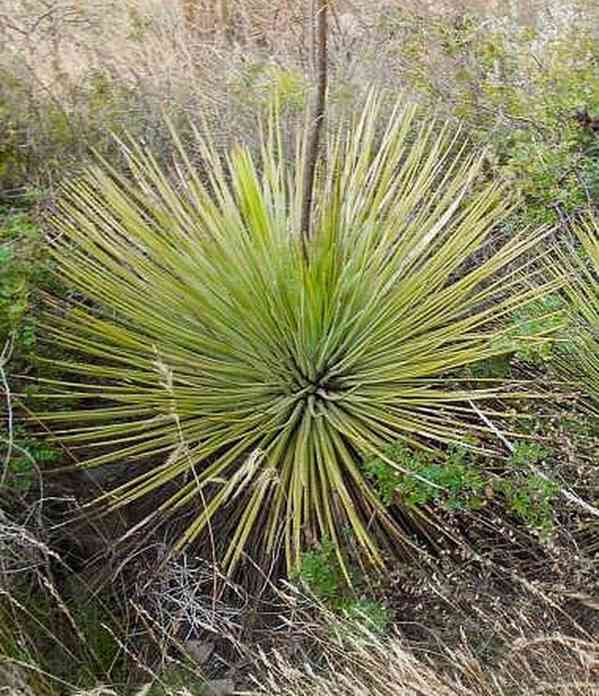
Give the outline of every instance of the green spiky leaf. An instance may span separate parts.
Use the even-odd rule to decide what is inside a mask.
[[[181,546],[203,534],[219,519],[224,564],[232,568],[250,544],[257,544],[266,559],[283,544],[288,564],[296,567],[306,538],[330,537],[345,570],[340,531],[350,527],[355,543],[374,564],[382,561],[381,543],[397,553],[410,549],[409,534],[390,516],[359,465],[364,456],[384,456],[385,445],[402,440],[413,444],[459,442],[465,433],[468,404],[495,394],[491,387],[466,391],[447,377],[452,370],[501,353],[501,320],[542,290],[522,290],[517,260],[541,238],[541,232],[517,236],[479,266],[468,262],[509,210],[504,189],[476,181],[481,160],[457,146],[455,134],[436,123],[421,124],[415,107],[399,103],[381,133],[381,101],[373,95],[351,127],[331,137],[317,175],[313,233],[305,263],[299,239],[305,134],[301,132],[295,154],[284,153],[283,123],[276,110],[265,128],[259,157],[242,146],[222,157],[210,139],[198,134],[195,152],[205,167],[198,172],[178,143],[179,182],[171,182],[141,145],[123,145],[134,181],[124,179],[103,162],[66,188],[56,226],[59,233],[54,253],[62,275],[86,299],[62,316],[50,316],[47,330],[59,344],[82,357],[60,366],[75,376],[59,385],[60,393],[81,398],[81,407],[50,416],[67,424],[66,441],[100,449],[84,466],[149,461],[147,470],[106,495],[103,502],[118,506],[174,485],[158,510],[165,512],[194,507],[197,513],[180,540]]]

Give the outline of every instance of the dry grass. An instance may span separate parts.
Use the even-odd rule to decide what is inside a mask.
[[[266,675],[258,679],[259,685],[258,693],[283,696],[363,696],[368,693],[374,696],[531,696],[535,694],[567,694],[571,696],[591,696],[599,693],[599,644],[595,641],[576,640],[563,635],[540,635],[504,643],[496,665],[492,668],[480,662],[472,645],[477,637],[464,635],[460,648],[449,650],[440,645],[436,654],[415,651],[401,636],[401,629],[390,637],[382,637],[364,627],[358,628],[343,624],[333,617],[320,614],[318,621],[301,627],[307,641],[311,642],[311,657],[290,657],[279,651],[261,654],[261,662]],[[296,625],[294,635],[300,633]]]
[[[0,530],[3,547],[9,556],[36,559],[41,551],[43,560],[19,568],[22,582],[35,584],[36,578],[55,606],[39,635],[27,634],[19,622],[28,609],[17,596],[11,596],[12,572],[4,576],[0,598],[0,693],[9,696],[126,696],[183,696],[199,693],[204,679],[234,681],[237,694],[260,696],[591,696],[599,695],[599,603],[593,592],[572,594],[567,586],[545,591],[542,583],[512,574],[513,588],[489,604],[483,594],[464,611],[460,587],[470,582],[462,573],[473,561],[454,561],[444,569],[447,579],[456,574],[454,591],[443,592],[444,579],[431,567],[430,577],[419,581],[428,600],[414,598],[415,615],[398,610],[393,629],[384,633],[365,616],[362,620],[344,618],[292,586],[274,587],[264,578],[265,599],[251,596],[201,559],[189,555],[167,560],[165,547],[158,542],[130,560],[122,576],[103,589],[106,597],[117,593],[130,616],[121,633],[113,635],[129,668],[127,680],[113,683],[99,673],[94,688],[78,688],[68,680],[78,666],[63,664],[59,673],[51,675],[44,660],[50,639],[74,648],[65,631],[98,648],[90,625],[77,626],[78,615],[60,580],[53,580],[49,564],[57,553],[36,535],[30,514],[20,522],[4,522]],[[181,657],[195,646],[211,645],[209,661],[193,667]],[[86,592],[82,574],[68,580],[80,595]],[[480,585],[483,573],[473,568],[470,575]],[[571,612],[575,600],[587,613]],[[13,639],[23,647],[15,654]]]
[[[107,597],[117,593],[130,616],[122,633],[113,635],[129,668],[128,683],[112,683],[99,675],[95,688],[78,689],[64,678],[70,668],[64,664],[59,680],[46,674],[42,651],[48,640],[24,633],[18,621],[28,609],[15,597],[10,598],[14,564],[2,579],[9,610],[0,624],[0,693],[11,696],[104,695],[184,696],[197,693],[204,678],[234,680],[238,694],[270,696],[562,696],[597,696],[599,692],[599,606],[591,570],[588,593],[580,592],[562,575],[565,584],[551,584],[498,567],[492,573],[510,578],[511,587],[501,590],[484,589],[484,570],[469,560],[440,561],[447,565],[430,566],[427,579],[419,575],[420,597],[398,592],[394,628],[385,634],[365,616],[361,623],[339,616],[315,599],[290,586],[276,588],[264,577],[265,598],[252,597],[203,560],[188,554],[168,559],[165,546],[157,542],[129,560],[121,575],[103,590]],[[0,528],[1,540],[8,558],[38,559],[18,568],[23,582],[39,582],[56,605],[49,629],[57,641],[72,645],[58,629],[60,616],[70,633],[94,645],[89,624],[78,630],[70,599],[52,578],[48,562],[57,558],[56,552],[36,535],[33,515],[25,515],[22,521],[9,524],[7,517]],[[218,646],[208,661],[195,669],[180,658],[194,643]],[[10,649],[11,631],[27,649],[19,658]],[[576,565],[576,557],[557,554],[552,562],[566,566]],[[81,573],[69,580],[80,594],[86,586]],[[386,588],[382,594],[393,607],[393,592]],[[479,594],[474,596],[470,583],[474,582]],[[542,578],[550,571],[539,567]],[[180,675],[174,686],[172,674]]]
[[[233,71],[238,61],[242,63],[262,58],[281,67],[292,64],[310,70],[313,44],[312,8],[310,0],[246,0],[234,3],[229,0],[184,0],[166,3],[159,0],[133,0],[123,3],[113,0],[81,0],[72,3],[59,0],[5,0],[0,16],[0,35],[2,39],[1,65],[20,63],[34,79],[31,88],[58,94],[89,70],[106,69],[124,81],[154,80],[157,86],[171,86],[163,96],[167,100],[175,86],[185,85],[188,92],[198,88],[209,97],[204,80],[217,80],[221,72],[214,73],[215,63],[222,63],[221,69]],[[333,4],[331,27],[333,50],[332,61],[338,64],[348,59],[373,60],[365,49],[396,48],[382,30],[381,20],[405,10],[422,16],[440,14],[451,17],[474,9],[496,20],[508,18],[519,24],[538,23],[550,27],[575,17],[577,3],[523,0],[507,4],[498,0],[427,1],[401,0],[338,0]]]
[[[130,0],[125,3],[114,0],[4,0],[0,13],[0,122],[20,162],[4,175],[13,184],[47,182],[77,169],[89,155],[90,146],[111,153],[110,132],[126,130],[143,139],[167,160],[170,150],[164,127],[164,113],[179,124],[203,115],[225,144],[240,139],[255,141],[255,114],[277,96],[299,113],[304,108],[313,79],[314,30],[309,0],[180,1]],[[493,22],[538,23],[548,32],[575,20],[578,0],[566,4],[544,0],[519,0],[513,3],[466,0],[440,3],[409,0],[338,0],[333,5],[330,33],[331,82],[329,120],[353,110],[373,83],[379,82],[397,91],[405,88],[406,57],[401,55],[404,38],[397,22],[401,8],[416,18],[442,13],[450,19],[470,10],[481,10]],[[427,60],[438,75],[452,75],[454,67],[438,64],[433,43]]]

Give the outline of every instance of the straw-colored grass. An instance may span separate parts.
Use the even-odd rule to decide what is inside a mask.
[[[13,184],[39,180],[43,185],[78,168],[88,157],[90,146],[107,151],[110,131],[126,129],[160,148],[162,156],[168,157],[163,135],[162,111],[182,121],[199,113],[210,114],[214,130],[225,145],[240,139],[255,140],[253,115],[277,94],[300,112],[308,102],[308,90],[313,82],[314,32],[311,2],[300,0],[217,0],[161,2],[157,0],[80,0],[76,2],[48,2],[40,0],[4,0],[0,13],[0,118],[19,163],[7,162],[12,171],[0,171]],[[478,10],[488,15],[485,26],[536,24],[551,34],[579,19],[573,8],[583,0],[555,8],[555,3],[526,0],[510,3],[468,0],[439,3],[410,0],[336,0],[331,9],[329,59],[332,71],[328,117],[335,121],[335,112],[350,113],[375,81],[406,88],[405,34],[400,28],[401,10],[418,31],[420,18],[446,14],[448,25],[465,12]],[[459,65],[449,65],[433,40],[424,59],[433,74],[451,79]]]

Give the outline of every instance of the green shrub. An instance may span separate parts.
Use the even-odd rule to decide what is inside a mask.
[[[293,112],[301,112],[306,106],[306,95],[309,85],[301,72],[294,69],[285,69],[275,66],[270,61],[260,59],[248,63],[238,74],[233,73],[231,80],[230,88],[232,93],[241,105],[248,106],[257,111],[271,108],[275,102],[280,104],[281,108]]]
[[[330,539],[324,538],[321,542],[319,548],[303,553],[297,575],[316,596],[329,604],[334,606],[341,598],[346,587],[345,579],[337,558],[335,546]]]
[[[61,459],[61,452],[45,440],[28,434],[21,424],[17,423],[13,428],[12,437],[12,455],[6,462],[6,478],[4,484],[8,490],[21,493],[27,493],[39,477],[38,469],[55,464]],[[0,458],[5,459],[8,452],[8,434],[0,430]]]
[[[375,489],[384,504],[403,504],[414,507],[426,506],[449,511],[464,510],[477,511],[485,506],[501,492],[506,511],[517,516],[528,526],[546,533],[552,531],[553,503],[559,491],[559,486],[531,469],[552,453],[536,442],[526,441],[517,441],[507,461],[507,468],[501,477],[491,470],[500,466],[500,462],[464,446],[451,446],[444,457],[416,450],[403,443],[397,443],[385,449],[385,459],[377,458],[367,459],[363,465],[368,477],[374,480]]]
[[[411,505],[421,505],[431,502],[435,502],[450,510],[465,507],[476,509],[482,505],[484,501],[482,494],[485,482],[478,471],[471,464],[469,452],[463,447],[450,447],[446,461],[441,464],[431,461],[423,466],[419,463],[412,467],[414,472],[418,477],[406,475],[402,480],[400,490],[401,498]]]
[[[38,491],[34,484],[40,481],[40,471],[46,467],[57,464],[61,457],[61,451],[51,445],[42,437],[30,433],[21,419],[24,414],[24,407],[31,406],[29,398],[39,391],[33,378],[39,375],[38,366],[41,300],[42,293],[56,293],[60,290],[51,277],[46,244],[39,226],[33,222],[32,207],[36,195],[32,193],[27,196],[21,196],[11,208],[0,206],[0,371],[0,461],[4,462],[1,487],[11,493],[12,503],[18,500],[17,506],[31,493]],[[9,391],[5,395],[5,385]]]
[[[569,349],[566,340],[568,321],[567,302],[559,295],[554,293],[538,299],[519,308],[511,316],[504,335],[498,338],[495,345],[506,352],[492,357],[468,367],[463,374],[466,379],[506,379],[511,375],[513,358],[539,368],[549,367],[555,355],[556,347],[562,352]]]
[[[352,565],[348,565],[352,585],[348,584],[345,572],[338,560],[335,546],[330,539],[324,538],[318,547],[302,554],[296,577],[303,582],[307,589],[323,602],[330,609],[354,623],[363,625],[371,631],[377,633],[385,633],[391,621],[390,612],[384,605],[373,599],[361,595],[361,587],[364,583],[364,576]]]
[[[32,298],[35,294],[37,286],[46,270],[40,230],[31,220],[27,212],[9,210],[0,208],[0,344],[4,344],[13,335],[15,347],[21,352],[31,353],[35,347],[36,335],[36,326],[32,311]]]
[[[553,528],[553,504],[559,493],[559,486],[553,482],[537,474],[528,474],[524,476],[516,476],[503,481],[498,485],[498,489],[504,496],[508,510],[516,515],[529,526],[545,535],[549,534]]]
[[[34,187],[44,190],[52,188],[65,177],[75,177],[92,159],[92,152],[100,153],[116,162],[120,155],[115,138],[125,133],[142,134],[147,139],[159,142],[163,134],[153,119],[160,120],[161,107],[155,103],[148,107],[151,96],[143,93],[147,85],[134,86],[128,81],[118,78],[111,73],[110,67],[102,64],[98,67],[91,67],[75,80],[68,80],[60,92],[55,88],[41,91],[24,87],[31,79],[37,86],[37,81],[28,73],[15,68],[13,71],[0,67],[0,191],[20,191]]]
[[[495,486],[504,496],[508,510],[515,514],[529,526],[538,530],[545,534],[550,533],[553,527],[553,504],[559,493],[559,486],[553,481],[531,469],[551,454],[549,450],[535,442],[525,441],[517,441],[508,460],[508,464],[514,471]]]
[[[441,14],[430,16],[398,10],[386,19],[387,28],[401,46],[402,76],[434,108],[465,121],[472,136],[489,147],[488,166],[490,175],[505,177],[519,194],[521,204],[511,225],[561,223],[577,216],[580,211],[599,200],[599,141],[591,130],[582,126],[576,114],[585,108],[591,116],[599,116],[599,51],[595,33],[597,11],[591,2],[580,8],[575,21],[554,18],[553,14],[540,12],[536,22],[527,26],[520,25],[508,16],[500,19],[487,12],[454,12],[453,17]]]
[[[558,294],[552,294],[534,301],[518,309],[511,317],[511,326],[506,335],[501,340],[506,349],[509,345],[518,359],[533,365],[542,366],[551,360],[556,342],[560,337],[560,333],[567,323],[566,303]]]
[[[75,377],[56,388],[93,403],[48,416],[71,427],[65,441],[109,446],[109,450],[87,459],[86,466],[137,460],[161,461],[102,500],[119,506],[176,483],[158,512],[187,508],[194,499],[204,501],[179,542],[179,547],[206,533],[210,524],[224,525],[222,559],[231,568],[251,546],[266,563],[282,542],[290,568],[298,566],[305,532],[331,538],[343,568],[340,531],[348,526],[367,559],[376,564],[383,562],[378,543],[391,537],[398,554],[412,547],[408,535],[393,522],[360,467],[360,453],[375,456],[397,439],[459,442],[467,427],[459,417],[466,403],[488,397],[492,390],[468,389],[445,377],[449,371],[506,351],[492,345],[504,332],[500,320],[545,290],[519,290],[518,259],[540,239],[542,232],[515,238],[479,265],[463,266],[509,211],[504,191],[495,184],[472,187],[482,161],[465,151],[456,159],[453,132],[434,123],[418,125],[416,107],[399,104],[388,124],[376,123],[380,104],[372,97],[349,130],[342,129],[330,142],[318,174],[314,230],[305,252],[297,231],[301,220],[303,160],[286,158],[279,115],[265,125],[261,157],[255,162],[248,150],[237,146],[223,161],[212,144],[200,136],[196,147],[207,167],[200,175],[180,150],[182,181],[170,184],[148,152],[132,144],[127,152],[134,185],[103,163],[67,187],[55,226],[60,239],[53,252],[63,280],[88,299],[61,316],[48,316],[47,331],[60,346],[82,357],[59,365]]]
[[[516,467],[536,464],[549,455],[550,451],[536,442],[523,441],[519,441],[514,444],[513,450],[508,460],[509,464]]]
[[[465,447],[451,446],[443,459],[440,454],[415,450],[404,443],[396,443],[385,450],[385,460],[375,458],[365,461],[364,468],[368,476],[375,480],[375,487],[384,504],[401,503],[412,507],[432,504],[450,510],[463,508],[477,509],[484,504],[483,490],[487,482],[480,473],[475,455]]]
[[[351,623],[361,625],[371,633],[376,634],[383,634],[387,632],[391,624],[392,620],[391,612],[382,603],[369,599],[356,599],[345,604],[342,608],[342,613]]]

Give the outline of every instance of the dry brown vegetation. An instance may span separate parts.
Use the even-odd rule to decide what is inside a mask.
[[[161,2],[157,0],[134,0],[124,3],[113,0],[5,0],[0,11],[0,100],[5,104],[2,118],[20,157],[18,167],[28,178],[56,179],[58,170],[70,164],[74,169],[89,153],[89,147],[110,150],[109,131],[126,129],[161,152],[166,145],[162,124],[164,112],[181,124],[187,117],[206,116],[225,142],[254,136],[254,113],[278,92],[299,109],[313,78],[314,26],[310,18],[311,2],[251,0],[240,2]],[[352,111],[368,89],[377,84],[398,91],[410,88],[405,72],[412,65],[400,46],[410,34],[398,34],[394,28],[399,8],[407,8],[416,22],[442,14],[450,25],[469,10],[483,9],[490,21],[516,26],[542,22],[550,35],[590,14],[588,7],[577,10],[577,3],[528,2],[479,2],[415,3],[386,0],[340,0],[331,6],[329,60],[332,70],[330,97],[331,120],[335,110]],[[436,80],[439,93],[446,91],[460,65],[439,51],[432,36],[428,55],[419,57]],[[20,172],[2,174],[17,186]]]

